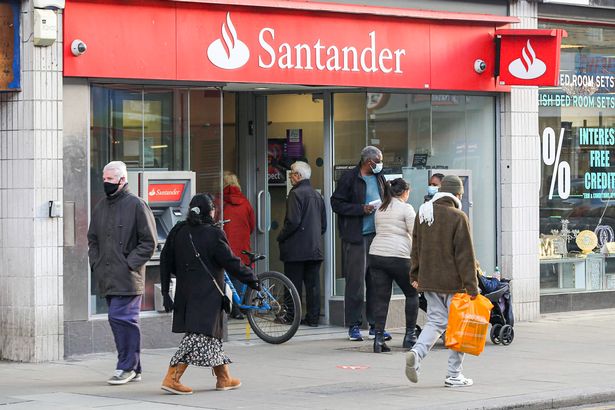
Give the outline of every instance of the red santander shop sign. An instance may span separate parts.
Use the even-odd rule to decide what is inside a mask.
[[[500,75],[499,80],[501,85],[521,85],[558,86],[560,59],[560,49],[562,37],[566,37],[567,33],[560,29],[538,30],[504,29],[495,31],[500,43]]]
[[[163,183],[154,183],[148,185],[148,203],[171,202],[175,202],[180,201],[185,188],[185,184]]]
[[[463,20],[458,13],[433,12],[434,16],[417,18],[395,16],[389,9],[388,14],[351,13],[299,10],[270,7],[222,5],[176,2],[84,2],[76,0],[67,5],[64,15],[64,76],[217,82],[261,83],[439,90],[508,91],[508,84],[499,84],[494,75],[496,57],[495,28],[517,20],[511,17],[495,16],[490,20]],[[88,45],[87,53],[75,58],[70,51],[70,44],[77,37]],[[475,65],[476,60],[482,60],[488,69],[477,73]],[[450,19],[444,23],[436,17],[437,13]],[[99,21],[106,21],[105,28],[101,27]]]

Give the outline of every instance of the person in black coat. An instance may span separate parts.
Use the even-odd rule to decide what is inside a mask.
[[[156,226],[153,213],[144,201],[129,191],[127,181],[127,167],[122,161],[112,161],[103,168],[103,181],[106,197],[100,200],[94,208],[87,235],[89,260],[94,278],[98,286],[98,294],[106,299],[108,310],[108,317],[118,353],[115,373],[107,382],[112,385],[122,385],[134,380],[140,380],[142,371],[140,358],[141,336],[139,314],[145,287],[145,266],[154,253],[157,241]]]
[[[224,231],[213,223],[215,208],[211,195],[205,194],[196,194],[191,201],[187,221],[178,223],[169,234],[161,254],[161,288],[166,312],[174,310],[172,330],[175,333],[185,333],[178,350],[172,358],[167,374],[162,384],[162,389],[175,394],[192,394],[192,389],[180,383],[180,378],[189,365],[212,367],[217,377],[216,390],[228,390],[241,386],[240,380],[231,378],[227,365],[232,362],[225,354],[222,346],[223,324],[222,295],[213,282],[214,277],[220,289],[224,289],[224,270],[253,289],[260,290],[260,285],[254,272],[243,264],[231,251]],[[171,274],[176,277],[175,302],[169,294]],[[202,266],[201,260],[205,265],[207,270]]]
[[[360,330],[365,296],[365,310],[367,320],[370,326],[369,338],[375,337],[375,320],[373,312],[371,281],[367,258],[369,249],[375,234],[374,212],[380,206],[384,193],[385,179],[382,174],[383,164],[383,153],[375,146],[366,146],[361,152],[361,160],[358,166],[345,172],[337,182],[336,188],[330,200],[333,212],[337,214],[337,220],[339,232],[342,242],[342,274],[345,279],[345,291],[344,295],[345,313],[345,322],[349,329],[349,341],[363,341]],[[385,339],[391,340],[390,334],[384,331]]]
[[[302,286],[305,282],[307,312],[303,324],[314,327],[318,326],[320,314],[320,283],[319,279],[320,267],[324,256],[322,242],[322,236],[325,232],[327,227],[326,215],[323,197],[310,185],[311,168],[306,162],[297,161],[291,165],[290,179],[293,186],[289,193],[286,205],[286,214],[283,228],[277,238],[280,250],[280,258],[284,263],[285,274],[293,283],[300,295],[302,294]]]

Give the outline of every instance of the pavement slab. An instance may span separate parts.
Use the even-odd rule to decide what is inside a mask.
[[[131,408],[152,410],[186,408],[213,409],[406,409],[545,409],[615,401],[615,310],[547,314],[538,321],[515,324],[515,339],[510,346],[493,345],[489,340],[481,357],[466,356],[463,374],[474,379],[475,386],[451,389],[443,387],[448,353],[440,341],[422,363],[418,384],[411,384],[404,376],[405,350],[401,348],[403,329],[392,329],[391,353],[372,354],[372,341],[349,342],[344,328],[322,326],[311,332],[303,326],[295,338],[283,345],[271,345],[254,338],[246,339],[245,324],[230,324],[241,331],[228,332],[232,340],[225,343],[225,350],[232,360],[231,373],[242,380],[242,388],[232,391],[218,392],[210,369],[189,367],[181,381],[195,390],[192,396],[173,396],[159,389],[174,349],[147,350],[142,353],[143,381],[120,386],[109,386],[105,382],[114,369],[115,354],[101,354],[73,357],[64,361],[40,364],[0,362],[0,409],[102,408],[107,409]]]

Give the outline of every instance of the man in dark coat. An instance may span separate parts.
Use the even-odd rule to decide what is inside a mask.
[[[118,359],[115,373],[107,382],[113,385],[124,384],[136,378],[141,378],[139,315],[145,280],[145,265],[153,255],[157,240],[154,216],[146,203],[128,190],[126,165],[120,161],[113,161],[106,165],[103,171],[103,180],[106,197],[99,201],[93,211],[88,233],[89,259],[93,273],[98,283],[99,295],[106,298],[108,306],[108,316],[118,353]]]
[[[447,327],[450,304],[455,293],[468,293],[473,300],[479,293],[474,250],[467,216],[462,210],[461,199],[464,192],[463,183],[458,176],[448,175],[443,178],[439,192],[429,201],[420,206],[418,216],[415,220],[412,245],[410,278],[412,286],[423,292],[427,301],[427,318],[426,323],[415,345],[406,357],[406,376],[413,383],[418,382],[418,370],[422,361]],[[450,349],[448,363],[448,371],[444,386],[451,387],[471,386],[474,382],[461,373],[464,354]]]
[[[377,147],[367,146],[361,152],[361,160],[358,166],[345,172],[337,183],[336,188],[331,198],[331,205],[333,210],[338,216],[338,227],[342,242],[342,273],[345,279],[345,321],[349,329],[349,339],[354,342],[363,340],[360,329],[365,296],[366,304],[366,315],[370,328],[370,338],[375,334],[369,270],[367,262],[367,257],[371,243],[375,235],[375,227],[374,212],[380,205],[384,193],[385,179],[381,173],[383,165],[381,152]],[[391,336],[385,331],[385,340],[390,340]]]
[[[293,186],[289,193],[286,205],[286,214],[283,227],[277,239],[280,247],[280,258],[284,263],[285,273],[293,283],[301,296],[302,292],[302,284],[305,283],[307,312],[303,324],[314,327],[318,326],[320,314],[320,283],[319,279],[320,269],[323,258],[322,236],[325,232],[327,227],[325,207],[323,197],[310,185],[311,168],[306,162],[297,161],[291,165],[290,179]]]

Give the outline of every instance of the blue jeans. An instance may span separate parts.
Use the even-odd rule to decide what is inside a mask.
[[[108,307],[108,318],[114,337],[116,347],[118,354],[118,359],[116,369],[127,371],[135,370],[137,373],[141,373],[140,352],[141,333],[140,328],[139,317],[142,295],[131,296],[106,296]]]

